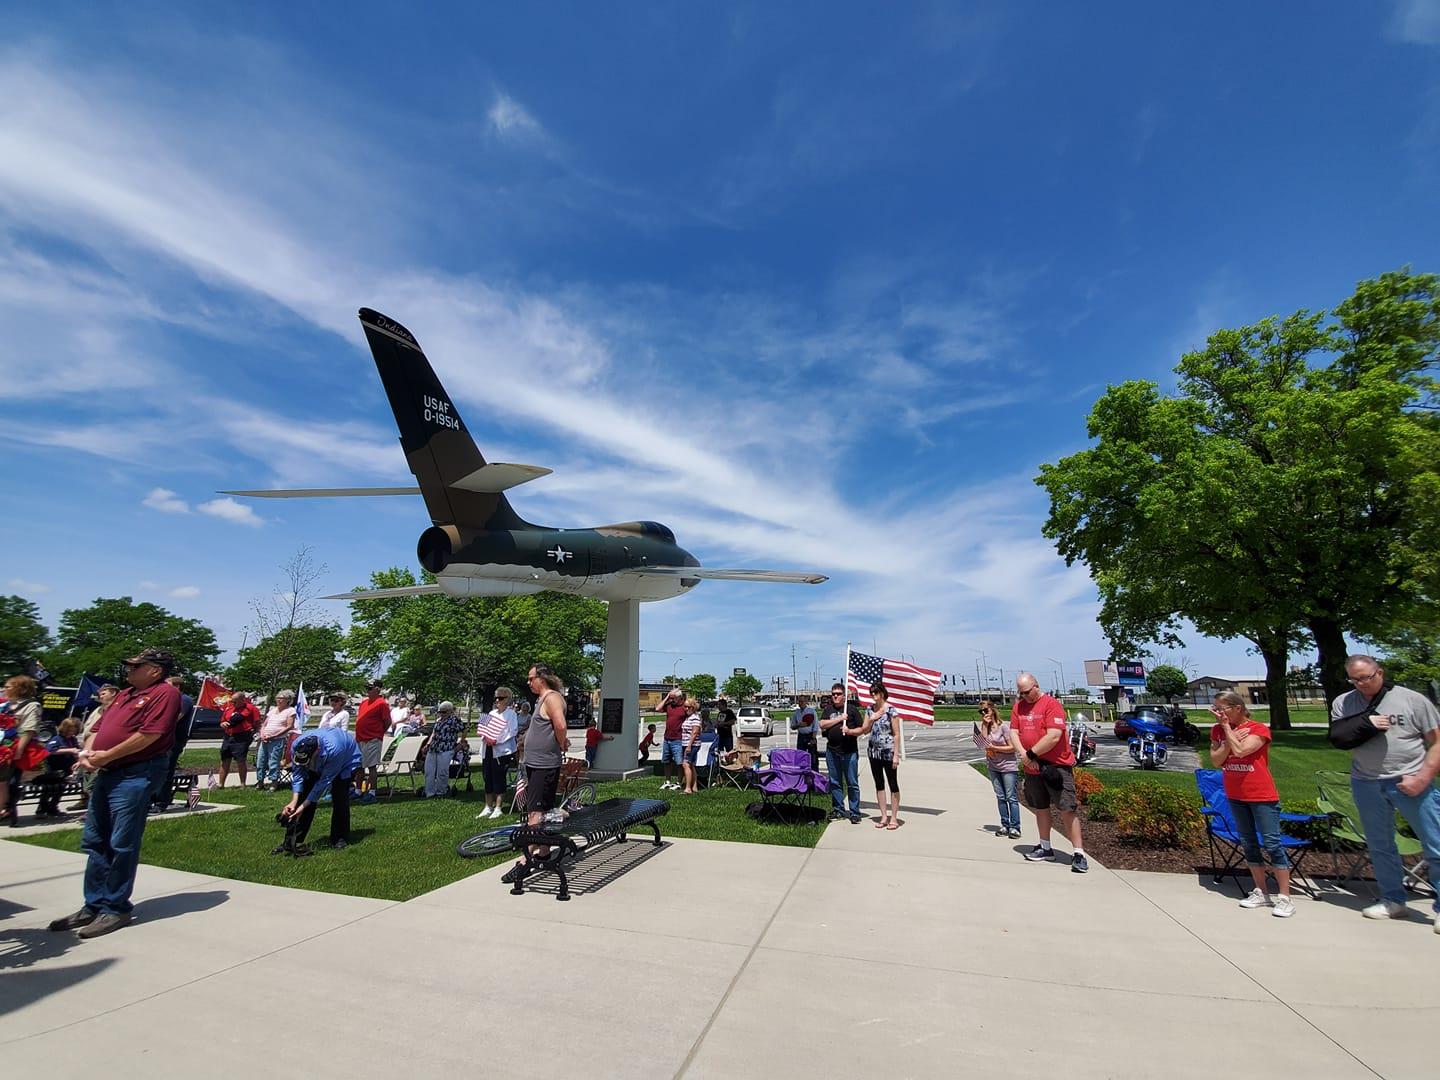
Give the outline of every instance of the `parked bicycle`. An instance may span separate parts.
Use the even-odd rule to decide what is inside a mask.
[[[584,762],[567,762],[562,771],[557,790],[557,806],[545,814],[544,823],[555,824],[562,822],[572,813],[595,804],[597,796],[596,784],[583,779],[586,772]],[[474,835],[462,841],[457,847],[457,852],[461,857],[474,858],[510,850],[512,833],[525,825],[523,817],[521,821]],[[516,812],[525,815],[524,807],[519,807]]]

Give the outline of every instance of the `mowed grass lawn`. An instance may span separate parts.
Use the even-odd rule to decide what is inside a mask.
[[[287,793],[232,789],[208,793],[206,801],[234,804],[242,809],[203,815],[178,815],[151,820],[144,837],[142,862],[205,875],[359,896],[403,901],[513,858],[510,854],[471,860],[456,855],[456,844],[470,835],[515,822],[512,816],[478,822],[475,817],[484,804],[480,791],[445,799],[423,800],[410,795],[404,785],[392,800],[382,797],[375,805],[352,805],[352,843],[345,851],[333,851],[319,842],[328,836],[329,804],[321,804],[309,837],[316,854],[301,860],[268,854],[284,837],[273,816],[288,799]],[[672,810],[658,821],[663,838],[680,837],[808,847],[818,843],[824,825],[766,825],[750,819],[744,809],[760,795],[717,785],[691,797],[659,790],[659,777],[598,785],[598,800],[614,796],[666,798]],[[25,843],[78,852],[80,829],[23,837]],[[214,760],[213,751],[187,751],[184,763],[201,767]],[[653,835],[646,829],[631,835],[640,842]]]

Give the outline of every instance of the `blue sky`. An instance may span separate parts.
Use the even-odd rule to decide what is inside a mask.
[[[525,516],[565,526],[646,517],[666,521],[706,564],[818,569],[833,579],[819,588],[707,583],[686,597],[643,609],[641,673],[783,671],[839,672],[847,640],[971,676],[982,650],[992,668],[1068,669],[1105,654],[1088,575],[1065,567],[1039,533],[1047,506],[1032,480],[1039,464],[1084,447],[1086,411],[1109,382],[1159,379],[1211,330],[1340,300],[1361,279],[1405,264],[1435,270],[1440,144],[1440,2],[1223,4],[1163,13],[1150,4],[433,5],[418,19],[370,5],[208,5],[202,21],[185,6],[60,4],[0,15],[0,374],[9,511],[0,518],[0,589],[34,598],[52,625],[64,608],[127,593],[207,621],[230,651],[298,544],[312,544],[333,592],[364,583],[372,569],[412,562],[424,515],[417,499],[241,505],[215,495],[226,487],[397,484],[409,479],[354,311],[375,306],[415,331],[488,457],[552,466],[557,473],[514,494]],[[1259,671],[1243,644],[1192,638],[1183,657],[1206,674]]]

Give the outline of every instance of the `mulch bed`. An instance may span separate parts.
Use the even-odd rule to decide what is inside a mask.
[[[1107,868],[1113,869],[1186,874],[1214,874],[1208,846],[1204,839],[1188,848],[1161,849],[1142,847],[1120,837],[1112,821],[1086,821],[1083,826],[1086,851]],[[1340,872],[1334,859],[1326,851],[1315,849],[1305,857],[1304,870],[1310,877],[1334,877]],[[1373,873],[1367,861],[1356,872],[1373,879]]]

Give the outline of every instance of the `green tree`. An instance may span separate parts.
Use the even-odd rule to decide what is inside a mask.
[[[1068,561],[1086,561],[1101,593],[1101,623],[1117,654],[1148,640],[1178,647],[1184,619],[1211,637],[1248,637],[1265,659],[1272,714],[1284,727],[1285,678],[1290,650],[1313,639],[1327,699],[1344,691],[1345,633],[1369,637],[1406,622],[1431,597],[1439,596],[1440,561],[1433,539],[1440,521],[1440,427],[1433,412],[1436,384],[1429,374],[1440,345],[1440,278],[1397,271],[1363,283],[1330,314],[1305,312],[1211,335],[1205,348],[1181,358],[1177,394],[1163,397],[1153,382],[1129,382],[1110,388],[1090,412],[1089,431],[1096,445],[1042,469],[1038,482],[1050,495],[1051,513],[1044,530]]]
[[[237,688],[258,689],[270,695],[282,688],[296,689],[302,683],[310,690],[340,688],[353,691],[362,688],[364,678],[345,654],[346,638],[338,623],[324,626],[300,625],[282,629],[242,650],[227,672],[230,686]]]
[[[27,661],[35,658],[51,644],[51,636],[47,628],[41,623],[37,606],[19,595],[0,596],[0,678],[24,672]]]
[[[549,592],[520,597],[455,599],[441,594],[352,601],[352,627],[346,644],[352,659],[373,673],[387,668],[386,681],[432,700],[453,695],[479,695],[502,683],[521,691],[530,664],[547,663],[569,687],[591,688],[597,685],[602,666],[606,621],[605,606],[599,601]],[[371,588],[396,588],[435,580],[428,573],[419,582],[408,569],[392,568],[371,574]]]
[[[1389,678],[1423,692],[1434,701],[1440,688],[1440,621],[1430,620],[1408,628],[1398,628],[1388,635],[1388,639],[1380,643],[1381,661]]]
[[[1184,671],[1175,665],[1162,664],[1151,668],[1146,677],[1146,689],[1150,694],[1164,698],[1168,702],[1172,702],[1174,698],[1183,695],[1188,688],[1188,680]]]
[[[763,689],[763,682],[754,676],[747,673],[732,674],[725,682],[721,688],[721,692],[726,699],[732,702],[744,702],[754,699]]]
[[[703,701],[713,699],[717,692],[717,680],[713,674],[703,673],[698,673],[686,678],[681,682],[681,686],[685,693]]]
[[[165,648],[174,654],[179,672],[214,671],[220,651],[212,630],[196,620],[183,618],[149,602],[136,603],[129,597],[96,599],[90,607],[65,610],[60,619],[56,648],[48,655],[48,665],[57,682],[74,683],[85,671],[118,677],[122,661],[146,647]]]

